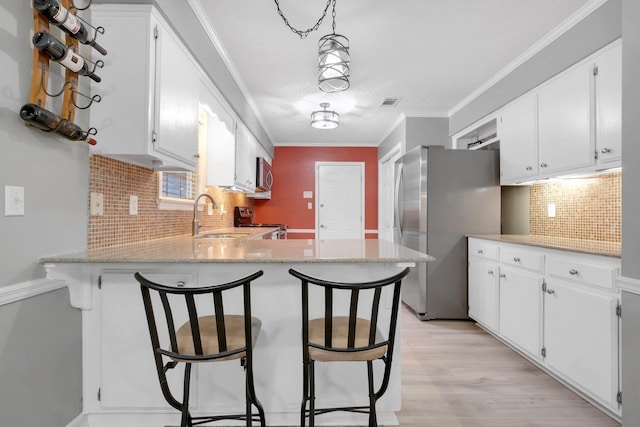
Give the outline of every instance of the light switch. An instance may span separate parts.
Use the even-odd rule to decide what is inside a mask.
[[[5,186],[5,216],[24,216],[24,187],[10,186]]]
[[[553,203],[549,203],[548,206],[548,217],[556,217],[556,205]]]
[[[129,214],[132,215],[138,215],[138,196],[134,195],[130,195]]]
[[[313,197],[313,192],[311,191],[303,191],[303,198],[308,199]]]
[[[90,215],[96,215],[101,216],[104,214],[103,201],[103,193],[90,192]]]

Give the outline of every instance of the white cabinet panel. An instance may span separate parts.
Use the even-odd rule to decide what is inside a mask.
[[[501,183],[505,184],[524,181],[538,174],[538,140],[537,117],[537,94],[527,96],[509,105],[500,114],[498,122],[498,134],[500,138],[500,157]]]
[[[538,275],[512,269],[501,267],[500,275],[499,322],[500,334],[506,338],[519,348],[529,354],[532,358],[540,359],[540,351],[542,347],[542,336],[541,332],[542,318],[542,291],[543,277]]]
[[[596,59],[597,73],[595,80],[596,118],[596,143],[598,162],[608,167],[611,162],[620,161],[622,153],[621,146],[621,103],[622,81],[622,46],[620,43]]]
[[[544,338],[546,350],[545,362],[552,368],[579,385],[609,405],[615,405],[618,388],[618,319],[616,315],[618,296],[593,291],[555,279],[550,279],[547,284],[547,292],[545,296],[545,319]]]
[[[100,403],[103,408],[170,408],[162,394],[155,366],[146,318],[139,285],[131,273],[102,274],[102,284],[100,292],[102,316],[101,341],[101,358]],[[191,274],[168,274],[144,275],[151,280],[167,284],[182,281],[188,285],[196,282]],[[176,394],[181,395],[181,389],[183,368],[181,364],[168,374],[172,390],[176,390]],[[194,395],[192,401],[197,401]]]
[[[490,329],[497,332],[498,328],[498,301],[499,279],[499,269],[497,263],[484,260],[474,256],[470,256],[469,261],[468,284],[469,316]]]
[[[587,166],[595,163],[593,138],[591,132],[591,91],[592,69],[589,63],[572,71],[551,83],[541,88],[538,93],[539,111],[539,157],[540,167],[539,171],[541,175]]]

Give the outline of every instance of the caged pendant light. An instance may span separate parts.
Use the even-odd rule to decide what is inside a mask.
[[[322,37],[319,41],[318,53],[319,57],[318,74],[318,86],[320,90],[330,93],[344,91],[350,87],[349,76],[350,59],[349,50],[349,42],[348,38],[335,32],[335,15],[336,17],[335,6],[336,0],[333,0],[332,23],[333,32]]]
[[[316,110],[311,113],[311,126],[317,129],[334,129],[338,127],[339,123],[339,114],[334,111],[326,110],[330,107],[330,103],[321,103],[320,106],[324,110]]]
[[[332,26],[333,32],[320,38],[318,45],[318,86],[321,91],[330,93],[343,91],[349,88],[350,66],[349,43],[348,38],[335,32],[336,26],[335,17],[336,19],[336,0],[328,0],[322,15],[318,20],[314,26],[306,30],[299,30],[291,26],[280,8],[279,0],[274,0],[276,4],[278,12],[289,29],[290,29],[301,38],[306,38],[310,32],[317,30],[328,12],[329,6],[332,6]]]

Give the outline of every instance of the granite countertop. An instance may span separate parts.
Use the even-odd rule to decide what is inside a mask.
[[[512,243],[553,249],[566,250],[577,252],[615,257],[621,257],[621,245],[620,243],[555,237],[530,235],[510,235],[505,234],[501,235],[468,235],[468,237],[480,238],[487,240],[491,240],[503,243]]]
[[[389,241],[372,239],[331,240],[291,239],[276,240],[259,238],[262,234],[267,234],[276,228],[237,228],[209,231],[201,231],[201,235],[214,232],[219,233],[248,233],[249,236],[237,238],[194,238],[189,235],[165,238],[131,244],[66,254],[48,256],[40,259],[40,263],[208,263],[294,263],[354,263],[422,262],[435,261],[434,257],[395,244]]]

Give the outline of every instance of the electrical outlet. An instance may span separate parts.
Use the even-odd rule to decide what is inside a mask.
[[[138,215],[138,196],[134,195],[130,195],[129,212],[130,215]]]
[[[556,217],[556,205],[553,203],[549,203],[548,206],[548,217]]]
[[[104,213],[103,203],[104,199],[102,193],[90,192],[90,215],[102,216]]]
[[[209,203],[208,205],[207,203],[207,215],[209,216],[213,215],[213,204]]]
[[[24,187],[10,186],[5,186],[5,216],[24,216]]]
[[[313,207],[312,202],[308,202],[307,205],[307,209],[311,210]]]

